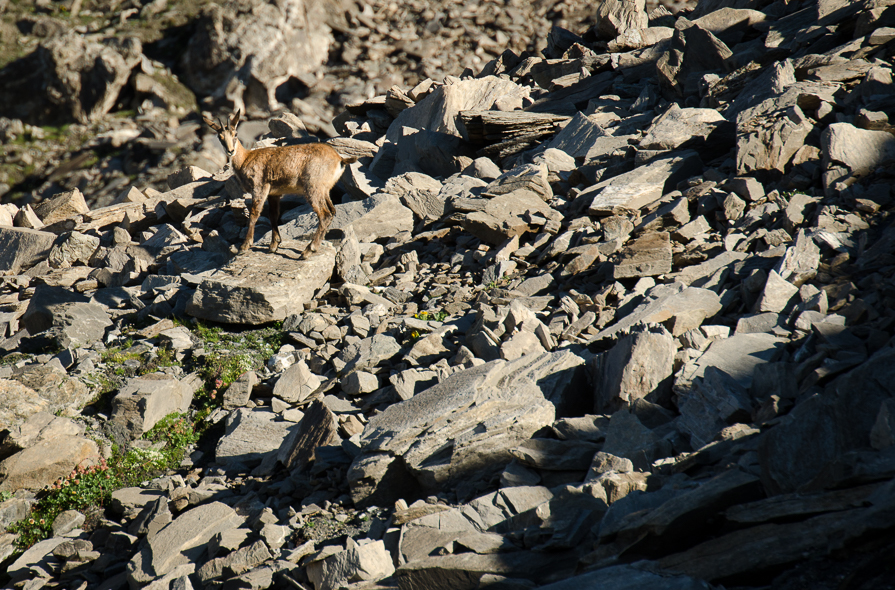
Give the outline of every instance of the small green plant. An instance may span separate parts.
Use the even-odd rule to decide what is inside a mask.
[[[83,510],[96,506],[102,507],[108,505],[113,491],[122,487],[135,485],[164,471],[179,466],[188,447],[198,441],[199,435],[186,417],[176,413],[166,416],[141,437],[156,444],[148,448],[135,447],[123,454],[118,446],[113,446],[112,458],[107,462],[103,458],[98,465],[79,466],[67,476],[59,479],[40,493],[29,517],[10,526],[8,531],[19,534],[16,544],[20,549],[24,549],[50,536],[53,519],[66,510]]]
[[[13,493],[9,491],[0,491],[0,503],[4,502],[14,497]]]
[[[109,502],[113,491],[121,486],[121,481],[104,459],[99,465],[79,466],[66,477],[61,478],[42,492],[29,517],[10,526],[8,531],[20,534],[16,542],[17,546],[24,549],[50,536],[52,524],[57,516],[67,510],[83,510],[92,506],[106,506]]]
[[[12,365],[22,360],[30,358],[30,356],[26,354],[15,352],[8,354],[1,359],[0,360],[0,366],[5,366]]]
[[[432,321],[443,322],[447,318],[449,314],[442,310],[435,312],[430,312],[424,310],[414,315],[414,318],[426,321]]]

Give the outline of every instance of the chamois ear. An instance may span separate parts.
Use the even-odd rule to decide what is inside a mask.
[[[221,125],[210,118],[208,116],[202,115],[203,121],[211,128],[215,131],[220,132],[222,129]]]
[[[230,115],[229,120],[229,126],[235,130],[239,122],[241,115],[241,110],[237,109],[234,113]]]

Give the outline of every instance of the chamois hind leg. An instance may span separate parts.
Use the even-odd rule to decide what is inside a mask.
[[[318,192],[310,193],[308,200],[318,217],[319,223],[311,242],[302,254],[302,259],[307,259],[312,253],[317,252],[324,235],[331,224],[336,211],[327,192]]]
[[[279,230],[280,216],[280,196],[269,195],[269,203],[270,219],[272,227],[272,235],[269,250],[272,253],[276,251],[281,242],[281,238]]]
[[[253,244],[254,240],[254,233],[255,225],[259,217],[270,190],[270,184],[264,184],[262,187],[253,189],[252,196],[252,201],[250,209],[250,216],[248,230],[244,241],[242,245],[239,249],[239,253],[241,254],[249,250]]]

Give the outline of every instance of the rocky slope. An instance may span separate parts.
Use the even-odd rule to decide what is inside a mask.
[[[636,2],[604,2],[579,36],[554,27],[543,45],[547,57],[504,52],[472,73],[389,88],[381,95],[354,101],[332,119],[331,146],[356,158],[334,192],[337,214],[322,251],[305,261],[298,258],[317,219],[301,198],[285,198],[280,251],[267,253],[270,228],[262,217],[254,250],[235,258],[230,252],[246,230],[248,203],[228,169],[188,167],[166,177],[163,192],[138,181],[112,193],[116,202],[102,207],[80,190],[64,191],[34,206],[0,205],[0,392],[1,552],[10,588],[582,588],[883,588],[891,585],[895,495],[895,408],[892,276],[895,248],[890,188],[895,145],[890,128],[895,11],[886,1],[707,2],[677,16]],[[209,96],[257,110],[271,99],[260,74],[208,88]],[[288,112],[270,119],[261,146],[310,141],[303,117]],[[210,154],[215,138],[195,125]]]
[[[307,3],[302,0],[267,3],[250,0],[220,2],[73,0],[33,2],[0,2],[0,139],[8,146],[0,158],[0,196],[20,204],[48,198],[62,190],[81,189],[92,206],[107,206],[121,189],[139,177],[141,185],[164,190],[167,175],[188,164],[212,169],[221,165],[217,150],[198,134],[197,100],[204,108],[247,107],[253,117],[264,118],[287,109],[301,117],[309,129],[325,137],[336,133],[329,122],[345,105],[382,94],[395,85],[406,88],[428,78],[438,80],[469,68],[477,73],[486,62],[508,49],[519,53],[544,49],[551,24],[582,33],[590,27],[597,7],[577,0],[549,3],[488,1],[472,3],[451,0],[398,2],[335,0]]]

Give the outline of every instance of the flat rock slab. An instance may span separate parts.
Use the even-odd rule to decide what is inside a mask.
[[[78,379],[71,378],[65,373],[52,365],[38,367],[22,375],[17,376],[15,380],[0,380],[0,428],[6,428],[38,412],[43,411],[54,413],[63,410],[80,410],[95,394]]]
[[[282,243],[276,253],[270,253],[256,248],[231,260],[228,264],[207,274],[187,304],[186,312],[194,317],[223,323],[258,324],[281,320],[291,313],[302,311],[304,305],[330,279],[335,263],[335,249],[326,241],[322,242],[318,252],[306,260],[299,259],[308,242],[287,241]]]
[[[252,465],[261,462],[267,454],[279,450],[289,433],[290,426],[294,427],[293,423],[276,421],[277,415],[272,412],[240,408],[231,413],[226,422],[226,431],[217,444],[215,454],[218,463]]]
[[[407,127],[444,133],[468,139],[468,135],[458,116],[461,111],[491,110],[497,100],[517,100],[521,103],[522,99],[528,96],[530,90],[511,81],[494,76],[487,76],[479,79],[468,79],[440,86],[412,107],[402,111],[390,126],[386,136],[389,142],[398,143],[402,136],[402,128]]]
[[[821,135],[821,145],[823,150],[824,162],[828,166],[835,163],[843,165],[852,173],[858,176],[866,175],[880,165],[895,158],[895,137],[885,131],[860,129],[848,123],[833,123],[827,127]]]
[[[613,275],[614,279],[662,275],[671,272],[672,260],[672,252],[669,232],[653,232],[631,241],[623,248],[613,269]]]
[[[538,587],[537,590],[666,590],[712,590],[713,586],[704,581],[681,575],[673,575],[650,564],[650,571],[640,569],[635,565],[619,565],[590,572],[547,585]]]
[[[479,588],[479,581],[485,574],[494,574],[512,577],[542,579],[548,575],[565,571],[571,574],[576,560],[571,553],[545,553],[521,551],[508,553],[480,555],[473,553],[428,557],[408,563],[399,567],[395,574],[399,588],[437,590],[473,590]]]
[[[47,257],[56,238],[56,234],[32,229],[13,227],[0,227],[0,271],[7,271],[17,274],[22,270],[31,267]]]
[[[714,341],[702,356],[686,366],[675,384],[677,390],[684,382],[694,380],[705,376],[705,372],[708,367],[713,367],[729,375],[747,390],[751,387],[753,373],[758,365],[775,360],[788,341],[772,334],[764,333],[745,333],[735,335],[729,338]]]
[[[549,207],[537,193],[526,189],[519,189],[507,193],[498,195],[486,202],[482,210],[470,212],[462,222],[464,229],[484,241],[494,245],[499,245],[511,238],[532,230],[529,221],[532,215],[540,215],[548,219],[556,216],[556,212]]]
[[[448,482],[463,481],[472,486],[488,481],[512,459],[509,450],[528,439],[539,429],[552,424],[557,410],[550,399],[562,398],[564,388],[578,388],[574,374],[584,360],[570,353],[546,353],[529,355],[511,362],[495,361],[459,372],[408,400],[391,406],[370,420],[361,437],[362,453],[355,461],[348,475],[355,503],[376,492],[377,478],[385,477],[385,471],[375,471],[375,457],[399,456],[405,467],[423,489],[437,490]]]
[[[338,422],[334,414],[321,401],[314,401],[308,406],[302,419],[294,430],[294,434],[281,446],[278,454],[281,461],[291,470],[300,471],[314,459],[317,447],[334,444],[339,440],[338,433]]]
[[[31,416],[48,409],[50,404],[48,400],[41,398],[34,390],[15,380],[0,379],[0,430],[9,429]]]
[[[86,465],[99,462],[100,457],[97,445],[94,441],[81,436],[62,435],[49,440],[45,440],[6,459],[0,463],[0,491],[15,491],[19,489],[39,489],[51,484],[58,479],[69,475],[74,468],[81,464]]]
[[[666,157],[654,160],[631,171],[600,182],[580,194],[577,198],[586,199],[593,197],[588,214],[601,216],[610,215],[619,210],[635,210],[650,204],[675,188],[677,182],[702,171],[702,163],[696,151],[688,150],[670,154]],[[633,185],[630,190],[627,185]]]
[[[625,332],[635,325],[643,323],[661,323],[676,317],[680,314],[701,315],[705,318],[711,317],[721,310],[720,298],[715,292],[708,289],[693,287],[685,287],[679,283],[669,285],[659,285],[648,292],[645,301],[624,317],[614,324],[606,328],[589,340],[588,344],[604,339],[615,337]]]
[[[239,526],[244,521],[233,508],[219,502],[214,502],[196,507],[181,514],[172,522],[162,529],[144,545],[143,549],[127,564],[128,579],[132,586],[143,586],[157,577],[166,575],[177,567],[197,561],[208,550],[205,546],[214,535]]]
[[[197,377],[191,376],[181,381],[172,376],[159,373],[155,373],[131,379],[124,385],[113,400],[111,421],[116,422],[127,431],[132,439],[139,438],[167,415],[174,413],[185,413],[192,402],[194,392],[202,382]]]
[[[336,214],[329,229],[344,229],[351,224],[359,242],[372,242],[380,238],[392,237],[403,231],[410,231],[414,225],[414,215],[412,210],[404,206],[399,198],[394,195],[386,193],[379,193],[361,201],[356,201],[335,205]],[[283,215],[280,231],[283,240],[294,240],[305,239],[315,231],[319,221],[317,215],[308,207],[302,207]],[[270,232],[266,232],[259,240],[266,245],[270,237]]]
[[[722,122],[726,120],[719,112],[713,109],[689,108],[682,109],[675,104],[656,120],[639,143],[640,148],[647,150],[672,150],[691,140],[695,137],[706,137]]]

